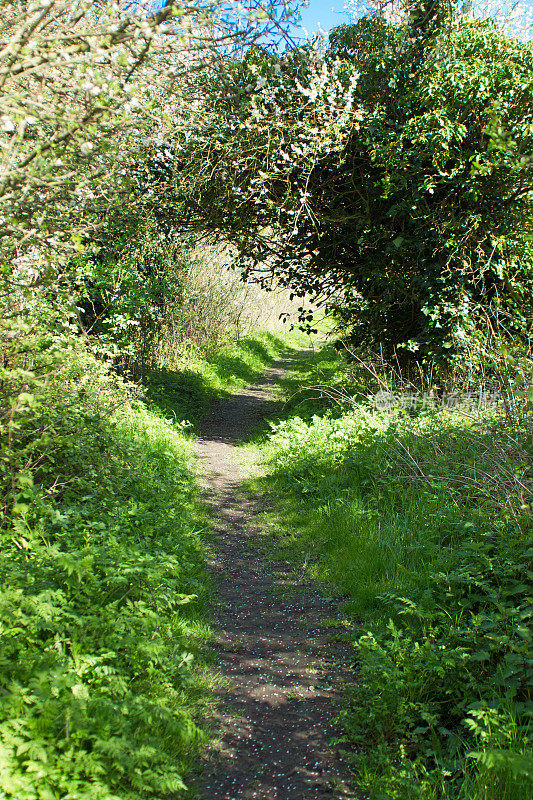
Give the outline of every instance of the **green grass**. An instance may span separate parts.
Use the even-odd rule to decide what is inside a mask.
[[[86,351],[82,340],[67,336],[54,340],[36,332],[30,346],[36,355],[32,373],[18,367],[1,375],[13,396],[0,423],[2,437],[0,527],[2,554],[0,562],[0,697],[0,796],[28,800],[114,800],[158,800],[190,796],[186,781],[206,740],[213,694],[207,642],[211,635],[207,621],[210,589],[203,541],[210,525],[199,502],[188,432],[211,402],[256,379],[276,358],[299,344],[297,335],[256,333],[208,357],[190,352],[180,371],[152,373],[144,390],[121,381]]]
[[[210,402],[253,380],[284,351],[308,345],[304,338],[264,335],[250,337],[208,359],[197,356],[179,371],[150,376],[147,406],[72,339],[60,344],[37,341],[34,373],[21,368],[2,375],[13,389],[8,412],[2,417],[0,611],[0,789],[4,796],[32,800],[141,800],[189,796],[184,784],[204,741],[211,696],[204,644],[210,635],[205,615],[209,592],[203,541],[207,524],[198,505],[185,423],[195,423]],[[362,626],[352,644],[358,683],[343,712],[344,742],[359,782],[370,797],[430,800],[522,800],[531,790],[531,606],[526,595],[531,576],[531,469],[533,442],[528,416],[503,425],[496,415],[475,421],[450,412],[377,414],[341,400],[366,393],[363,378],[343,366],[334,348],[327,347],[299,365],[282,386],[288,399],[268,438],[259,433],[266,471],[261,486],[277,498],[278,544],[322,580],[345,591],[347,631],[354,619]]]
[[[211,680],[206,667],[205,644],[210,635],[205,616],[209,587],[203,541],[206,523],[197,502],[195,477],[187,440],[180,429],[132,398],[131,392],[74,343],[70,352],[63,350],[46,382],[24,373],[24,382],[33,380],[32,391],[19,394],[10,417],[0,423],[5,458],[0,463],[2,490],[0,585],[0,698],[0,796],[28,800],[98,800],[183,797],[186,777],[205,741],[204,722],[211,704]]]
[[[343,713],[345,741],[358,780],[372,798],[494,800],[518,800],[532,791],[531,727],[533,667],[530,629],[531,617],[531,473],[533,447],[531,419],[527,415],[511,424],[492,413],[476,420],[448,410],[414,413],[402,411],[376,413],[367,405],[331,402],[339,394],[361,398],[361,382],[353,379],[353,369],[343,370],[334,351],[329,347],[284,382],[290,399],[262,447],[266,475],[259,484],[276,499],[277,545],[306,565],[311,573],[346,593],[346,610],[360,622],[361,634],[353,641],[358,684]]]
[[[223,348],[210,356],[191,349],[183,358],[183,364],[179,370],[162,369],[147,376],[144,381],[148,400],[176,422],[196,424],[212,402],[230,394],[239,388],[254,382],[264,370],[283,354],[298,346],[299,337],[282,330],[276,334],[271,332],[259,331]]]

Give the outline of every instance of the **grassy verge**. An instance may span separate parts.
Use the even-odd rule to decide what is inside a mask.
[[[241,387],[252,382],[283,353],[296,346],[298,340],[296,336],[283,332],[275,334],[267,331],[259,331],[235,342],[208,356],[196,350],[191,350],[184,356],[181,368],[177,370],[163,369],[146,377],[145,383],[148,400],[175,420],[182,423],[189,422],[194,426],[205,412],[212,401],[226,396]]]
[[[184,434],[160,415],[134,399],[135,389],[122,384],[86,353],[80,343],[71,339],[53,344],[39,340],[43,358],[36,358],[33,372],[18,368],[2,372],[2,380],[14,389],[9,411],[0,422],[3,443],[0,477],[2,482],[0,592],[0,796],[28,800],[98,800],[182,797],[186,776],[204,738],[202,721],[209,706],[209,679],[202,659],[207,630],[204,613],[208,587],[202,538],[203,522],[196,503],[194,475]]]
[[[262,445],[267,473],[262,485],[278,499],[278,543],[295,558],[306,562],[311,573],[345,591],[348,613],[359,621],[360,632],[353,644],[357,687],[343,714],[345,741],[360,786],[374,799],[521,800],[533,790],[531,728],[533,668],[531,634],[531,519],[533,442],[531,417],[508,419],[491,410],[477,417],[446,409],[374,411],[368,404],[337,403],[344,373],[333,348],[322,351],[301,373],[289,377],[285,386],[289,400],[284,419],[274,422],[269,439]],[[351,379],[350,393],[361,396],[362,387]],[[315,385],[314,391],[301,392],[304,385]]]
[[[1,370],[0,383],[5,401],[0,423],[2,441],[0,531],[2,543],[0,597],[0,796],[28,800],[114,800],[143,800],[190,796],[185,781],[205,740],[205,724],[212,697],[205,642],[209,635],[205,612],[209,588],[202,534],[208,526],[196,499],[196,486],[187,433],[212,401],[252,381],[296,340],[291,336],[257,332],[209,356],[190,352],[180,371],[152,373],[145,388],[124,383],[87,352],[83,341],[67,333],[52,337],[34,329],[10,358],[11,367]],[[29,372],[26,352],[34,353]]]

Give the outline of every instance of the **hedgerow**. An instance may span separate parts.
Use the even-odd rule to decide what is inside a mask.
[[[529,330],[528,301],[531,291],[531,93],[533,66],[531,43],[508,35],[492,20],[476,21],[459,14],[455,3],[433,0],[425,3],[393,3],[402,21],[378,10],[330,32],[328,42],[307,42],[282,54],[253,48],[235,66],[232,93],[223,82],[210,112],[175,141],[175,153],[167,159],[169,176],[159,189],[161,206],[170,219],[184,219],[193,231],[206,232],[232,243],[247,277],[268,286],[273,277],[301,298],[300,323],[312,326],[313,303],[323,304],[339,321],[344,336],[359,346],[370,344],[405,362],[430,358],[446,363],[466,354],[469,340],[489,323],[527,338]]]
[[[343,742],[360,783],[373,798],[458,798],[498,800],[528,796],[533,784],[531,726],[533,670],[531,581],[532,573],[531,521],[533,440],[530,412],[507,418],[497,407],[477,415],[443,408],[379,411],[365,404],[325,410],[297,395],[297,409],[275,424],[265,448],[268,487],[276,494],[283,517],[277,529],[283,546],[308,564],[311,572],[347,594],[346,614],[360,629],[353,641],[354,680],[342,716],[345,732]]]
[[[22,800],[160,798],[184,789],[184,774],[204,737],[199,723],[207,702],[202,668],[196,660],[206,633],[201,611],[208,590],[201,534],[202,524],[195,506],[194,481],[185,438],[181,429],[142,405],[133,392],[87,354],[82,343],[67,337],[51,342],[35,334],[31,342],[36,357],[31,372],[19,367],[2,370],[3,387],[12,389],[10,408],[0,420],[3,447],[0,468],[2,495],[0,618],[2,642],[0,661],[0,788],[4,796]]]

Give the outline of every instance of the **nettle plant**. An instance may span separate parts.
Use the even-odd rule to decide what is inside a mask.
[[[331,32],[328,46],[309,44],[280,56],[255,50],[235,66],[234,91],[222,93],[213,111],[179,147],[174,175],[181,214],[187,213],[191,226],[222,235],[236,246],[249,276],[268,284],[273,276],[302,296],[306,293],[335,310],[355,339],[379,342],[390,350],[400,347],[445,359],[459,350],[474,328],[476,315],[521,306],[520,293],[530,291],[531,255],[528,243],[532,214],[533,164],[530,156],[533,134],[530,97],[533,77],[533,45],[505,35],[495,22],[451,18],[437,1],[398,25],[377,14]],[[521,333],[524,321],[519,319],[514,326]]]

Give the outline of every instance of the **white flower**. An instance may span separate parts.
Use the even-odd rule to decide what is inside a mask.
[[[83,142],[80,146],[80,150],[83,155],[88,155],[94,148],[94,143],[85,141],[87,142]]]
[[[1,119],[2,124],[2,128],[5,132],[10,133],[14,131],[15,129],[15,125],[13,121],[10,117],[4,115]]]

